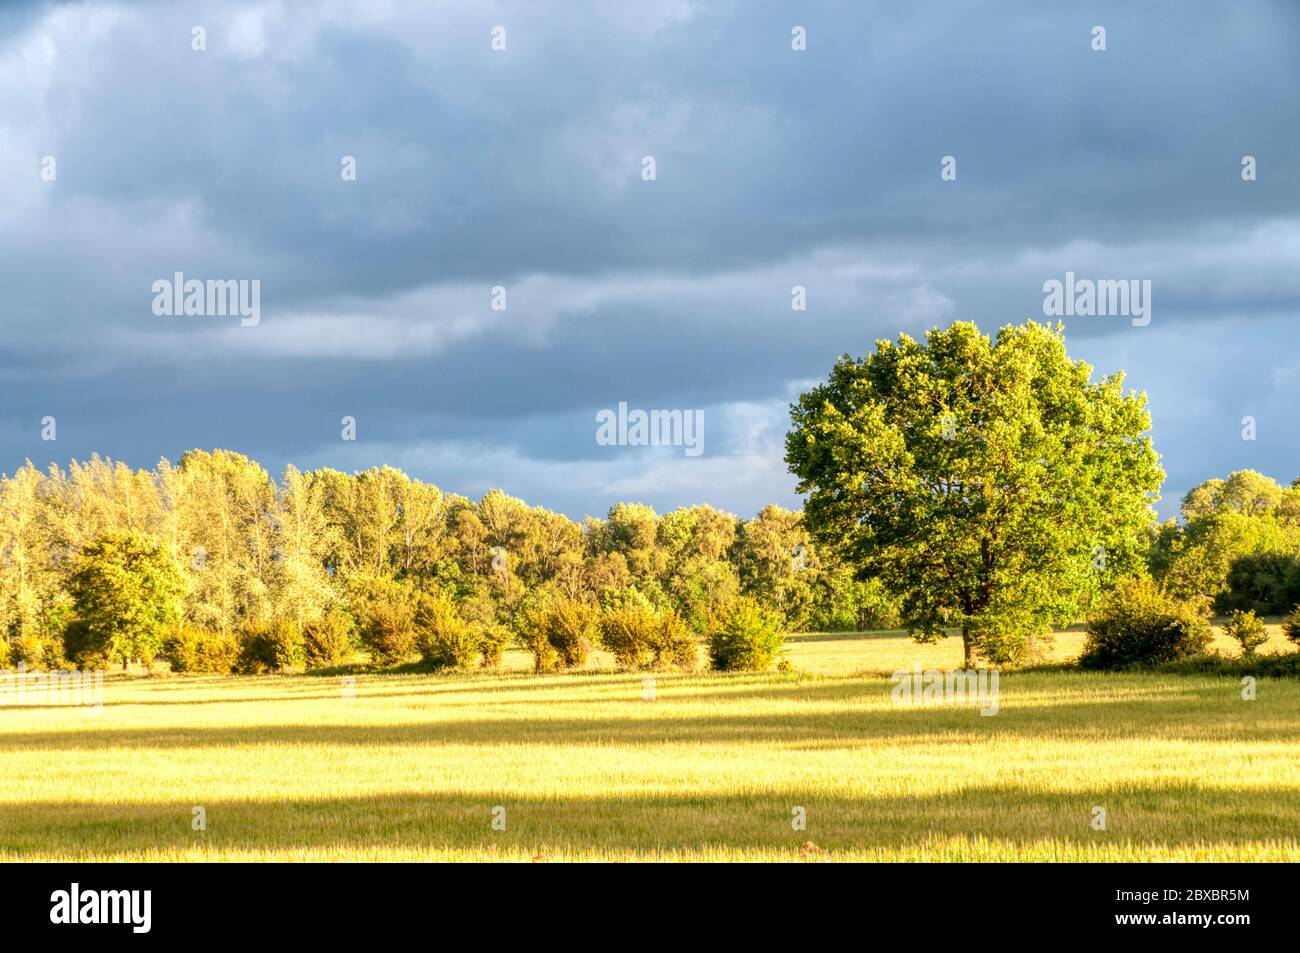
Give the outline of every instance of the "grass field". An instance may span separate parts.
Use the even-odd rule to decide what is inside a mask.
[[[788,655],[798,671],[765,675],[657,675],[654,701],[643,701],[642,675],[614,672],[599,655],[588,672],[540,677],[526,672],[527,657],[511,652],[506,672],[464,676],[360,675],[348,700],[338,676],[198,677],[110,676],[99,713],[68,707],[0,706],[0,860],[670,860],[1300,860],[1300,681],[1260,679],[1256,701],[1244,701],[1235,678],[1042,672],[1002,673],[999,715],[983,718],[972,708],[902,706],[892,703],[888,673],[919,660],[926,668],[960,668],[959,642],[919,647],[900,634],[795,636]],[[1064,632],[1055,649],[1062,660],[1078,652],[1081,635]],[[195,806],[206,810],[207,831],[191,829]],[[806,809],[807,829],[791,829],[794,807]],[[1106,810],[1106,830],[1091,827],[1094,806]],[[490,826],[496,806],[505,807],[506,830]],[[1266,650],[1287,650],[1277,633]]]

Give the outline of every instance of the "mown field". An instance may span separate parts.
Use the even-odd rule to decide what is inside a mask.
[[[196,677],[111,676],[100,712],[40,706],[0,708],[0,860],[1299,860],[1300,852],[1300,681],[1260,679],[1256,701],[1244,701],[1236,678],[1032,672],[1002,674],[999,715],[983,718],[972,708],[899,706],[891,701],[889,673],[919,660],[926,668],[960,668],[960,644],[917,646],[900,634],[795,636],[788,656],[798,671],[763,675],[657,675],[653,701],[643,700],[643,675],[617,672],[598,654],[587,672],[534,677],[523,654],[510,654],[507,672],[464,676],[358,675],[349,700],[338,676]],[[1061,660],[1077,654],[1082,636],[1064,632],[1055,650]],[[207,831],[191,829],[195,806],[206,811]],[[791,829],[794,807],[806,809],[807,829]],[[1106,810],[1106,831],[1091,827],[1095,806]],[[491,828],[497,806],[505,807],[505,831]],[[1276,632],[1268,650],[1288,650]]]

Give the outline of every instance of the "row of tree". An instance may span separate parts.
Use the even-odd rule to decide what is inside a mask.
[[[504,632],[532,647],[537,658],[575,659],[600,625],[614,644],[636,643],[630,656],[676,654],[682,628],[712,635],[743,632],[741,657],[770,642],[776,619],[790,629],[865,629],[905,624],[922,641],[961,632],[967,665],[1028,658],[1053,625],[1074,623],[1135,578],[1195,611],[1286,613],[1300,602],[1300,480],[1287,488],[1252,470],[1208,481],[1186,495],[1182,521],[1157,525],[1154,506],[1165,475],[1152,442],[1145,394],[1125,389],[1122,371],[1094,380],[1091,367],[1066,353],[1063,327],[1028,323],[985,336],[973,323],[957,322],[917,340],[903,334],[860,359],[847,355],[793,406],[786,460],[808,502],[801,513],[770,506],[748,521],[703,505],[659,515],[643,504],[618,504],[603,518],[570,519],[493,490],[476,503],[385,467],[354,474],[287,469],[278,484],[258,464],[236,453],[194,451],[147,471],[98,459],[42,474],[29,464],[0,484],[0,629],[8,659],[53,665],[70,652],[142,657],[157,648],[123,633],[174,628],[175,660],[229,655],[241,646],[246,667],[289,664],[312,644],[327,658],[354,633],[378,660],[395,661],[420,650],[429,658],[499,655]]]
[[[1268,615],[1286,614],[1300,604],[1300,476],[1287,487],[1254,470],[1234,471],[1227,479],[1209,479],[1185,495],[1181,505],[1182,523],[1172,520],[1160,526],[1154,534],[1148,560],[1153,574],[1173,595],[1183,598],[1204,597],[1217,612],[1251,611]]]
[[[432,591],[451,599],[466,616],[512,628],[529,602],[549,595],[598,605],[632,590],[656,610],[673,611],[696,632],[708,631],[724,607],[749,594],[795,629],[850,629],[896,625],[896,610],[877,583],[855,581],[850,567],[823,560],[803,529],[801,514],[771,506],[747,521],[702,504],[661,515],[641,504],[617,504],[604,519],[574,520],[493,490],[476,502],[386,467],[348,474],[329,469],[305,472],[289,467],[277,484],[259,464],[235,452],[187,451],[175,465],[165,460],[152,470],[136,470],[98,457],[43,473],[29,463],[0,484],[0,646],[11,663],[56,664],[66,657],[69,640],[81,645],[94,591],[131,566],[169,590],[174,576],[177,627],[238,639],[254,632],[304,630],[349,619],[384,595]],[[148,647],[121,645],[121,657],[145,655]]]

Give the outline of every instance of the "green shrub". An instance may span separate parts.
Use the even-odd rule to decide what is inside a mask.
[[[513,636],[509,628],[494,619],[470,623],[478,638],[478,645],[483,667],[492,668],[499,666],[507,647]]]
[[[215,674],[230,674],[238,667],[241,653],[240,642],[232,636],[196,627],[182,625],[164,639],[161,656],[175,672]]]
[[[540,673],[556,671],[561,667],[558,654],[540,629],[526,623],[521,623],[521,631],[518,638],[523,648],[533,656],[534,671]]]
[[[622,604],[604,609],[600,617],[600,634],[602,643],[614,656],[620,666],[636,669],[664,668],[671,666],[693,667],[695,660],[696,645],[693,631],[676,611],[656,612],[648,603],[626,600]]]
[[[697,643],[695,633],[683,618],[674,610],[669,610],[660,614],[658,625],[655,631],[654,656],[652,663],[657,669],[672,666],[690,669],[695,668],[697,661]]]
[[[1223,626],[1224,633],[1241,645],[1243,657],[1250,657],[1254,655],[1257,648],[1267,642],[1268,636],[1265,624],[1251,610],[1245,611],[1234,611]]]
[[[599,621],[601,642],[614,656],[617,663],[623,667],[636,669],[649,667],[652,657],[653,632],[657,622],[656,614],[648,606],[625,604],[614,608],[603,609]]]
[[[247,674],[302,668],[305,664],[305,646],[302,632],[295,623],[287,620],[278,620],[270,624],[255,623],[247,626],[242,633],[242,649],[237,666],[238,671]]]
[[[358,634],[362,643],[369,652],[372,660],[378,665],[393,665],[407,660],[417,651],[415,618],[416,598],[410,587],[392,580],[371,580],[358,600]]]
[[[764,607],[752,597],[744,597],[735,601],[724,610],[717,626],[710,636],[709,649],[712,666],[718,670],[740,670],[763,671],[769,669],[781,654],[785,641],[785,636],[779,614]]]
[[[76,623],[68,623],[60,636],[45,635],[32,631],[22,632],[12,638],[9,647],[7,664],[14,667],[22,663],[27,669],[48,671],[65,670],[77,664],[68,648],[68,630]],[[82,667],[90,669],[102,668],[113,660],[93,650],[88,653],[81,653],[84,660]],[[72,635],[74,648],[78,646],[77,637],[76,633]],[[4,646],[0,641],[0,658],[4,655]]]
[[[303,628],[304,647],[307,669],[326,668],[346,662],[352,657],[356,649],[354,619],[347,613],[338,609],[329,609],[319,618],[308,621]]]
[[[512,632],[522,648],[533,656],[534,670],[538,672],[554,671],[559,668],[558,654],[550,643],[542,629],[543,619],[553,595],[539,590],[534,590],[527,595],[512,618]]]
[[[969,619],[970,633],[975,643],[978,656],[985,662],[996,667],[1019,666],[1045,661],[1049,657],[1053,639],[1050,627],[1038,618],[1013,606],[998,605],[989,608],[984,614],[973,614]]]
[[[1085,669],[1116,669],[1169,662],[1203,653],[1211,642],[1211,633],[1205,608],[1202,604],[1175,602],[1164,589],[1149,578],[1137,578],[1124,581],[1102,599],[1097,611],[1089,621],[1084,649],[1078,663]]]
[[[1300,606],[1296,606],[1294,610],[1282,620],[1282,629],[1287,638],[1294,643],[1300,646]]]
[[[1152,671],[1182,675],[1210,675],[1240,678],[1244,676],[1300,679],[1300,652],[1254,654],[1249,657],[1228,657],[1212,653],[1161,664],[1153,667]]]
[[[479,655],[479,635],[460,615],[453,601],[444,594],[422,594],[416,616],[416,646],[423,660],[435,669],[452,669],[467,670],[473,666]]]
[[[533,654],[535,671],[544,672],[581,667],[585,663],[599,632],[598,621],[598,610],[590,604],[570,598],[556,597],[531,606],[521,616],[519,638],[526,650]]]
[[[1045,632],[1028,630],[1012,626],[1008,626],[978,637],[978,650],[980,657],[992,665],[997,667],[1020,666],[1042,662],[1050,658],[1055,639],[1054,634],[1049,630]]]
[[[511,630],[500,620],[496,602],[487,593],[479,592],[457,603],[458,610],[477,636],[483,667],[495,667],[500,664],[506,648],[513,637]]]
[[[97,670],[107,668],[114,660],[110,643],[100,637],[83,620],[73,619],[65,626],[62,639],[62,656],[83,670]],[[49,668],[52,657],[44,640],[33,638],[20,638],[17,643],[19,657],[30,667]]]

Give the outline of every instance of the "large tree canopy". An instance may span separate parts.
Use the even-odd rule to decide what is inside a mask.
[[[1149,437],[1145,395],[1124,391],[1120,372],[1093,383],[1091,367],[1066,355],[1062,328],[1031,323],[1003,328],[993,341],[968,322],[929,332],[924,344],[902,334],[897,343],[882,340],[865,359],[840,358],[827,381],[802,396],[793,408],[786,459],[807,498],[806,526],[815,539],[834,548],[864,578],[877,577],[901,598],[905,617],[919,639],[936,638],[948,627],[961,628],[968,666],[981,653],[994,660],[1014,655],[1036,631],[1075,619],[1086,600],[1108,579],[1137,567],[1140,539],[1154,519],[1153,505],[1164,475]]]
[[[79,629],[77,641],[83,659],[113,657],[124,663],[134,659],[151,660],[157,653],[167,632],[179,621],[183,583],[180,571],[169,551],[153,538],[134,531],[111,531],[84,549],[69,583]]]

